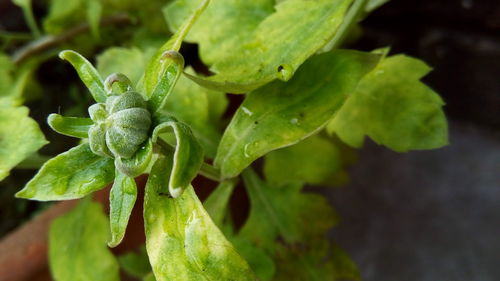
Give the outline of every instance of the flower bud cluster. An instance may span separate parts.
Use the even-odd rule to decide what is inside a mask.
[[[152,122],[151,115],[147,108],[147,104],[143,97],[138,93],[133,91],[128,91],[119,95],[112,95],[108,97],[105,103],[98,103],[88,107],[89,114],[94,123],[88,131],[89,144],[91,149],[95,154],[108,157],[126,159],[133,157],[136,152],[149,137],[149,130]]]

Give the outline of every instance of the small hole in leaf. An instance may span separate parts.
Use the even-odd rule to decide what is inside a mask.
[[[284,68],[284,66],[283,65],[279,65],[277,69],[278,72],[281,72]]]

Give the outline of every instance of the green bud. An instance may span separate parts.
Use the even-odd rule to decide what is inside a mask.
[[[113,156],[116,158],[128,159],[134,156],[143,143],[149,138],[148,132],[152,122],[151,115],[147,109],[147,104],[143,97],[137,92],[129,91],[117,96],[109,96],[105,103],[101,103],[95,104],[89,107],[89,113],[91,118],[95,123],[89,131],[89,141],[92,151],[98,155],[107,156]]]
[[[99,123],[92,126],[91,126],[88,132],[89,143],[91,151],[95,154],[106,157],[113,157],[113,155],[106,145],[106,137],[105,124],[103,123]]]

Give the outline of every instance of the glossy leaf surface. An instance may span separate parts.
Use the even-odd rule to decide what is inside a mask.
[[[160,156],[153,167],[146,186],[146,190],[144,210],[144,217],[146,232],[146,243],[148,254],[157,281],[176,280],[257,280],[247,264],[235,250],[212,221],[194,192],[192,187],[187,188],[179,198],[172,198],[166,195],[164,191],[169,181],[167,172],[171,167],[170,159]]]
[[[156,142],[160,134],[173,132],[175,139],[175,150],[173,154],[173,166],[172,168],[168,186],[168,190],[171,196],[177,197],[182,193],[184,189],[188,187],[191,182],[198,173],[200,167],[203,162],[203,150],[189,128],[185,124],[178,122],[172,118],[164,118],[162,123],[154,129],[152,140],[154,144]]]
[[[321,129],[324,125],[341,106],[349,93],[353,92],[361,78],[375,66],[379,57],[372,54],[353,51],[336,51],[315,56],[305,63],[288,83],[277,81],[260,88],[248,95],[233,117],[223,136],[219,146],[215,160],[215,165],[220,167],[223,178],[234,177],[256,159],[270,151],[293,144]]]
[[[137,187],[134,179],[122,174],[118,169],[115,173],[115,179],[112,187],[110,191],[110,213],[109,215],[110,219],[111,239],[108,243],[108,246],[113,247],[117,246],[123,239],[128,224],[129,218],[131,214],[137,197]]]
[[[119,281],[119,269],[117,261],[107,247],[106,243],[109,233],[107,219],[102,209],[101,205],[87,199],[82,201],[72,210],[66,214],[54,220],[50,228],[49,237],[49,264],[54,280],[59,281]]]
[[[260,179],[256,173],[251,170],[245,170],[242,175],[248,193],[250,198],[251,207],[248,219],[239,232],[241,236],[247,238],[258,246],[272,252],[275,250],[277,237],[283,238],[285,242],[290,243],[301,241],[308,243],[312,243],[313,239],[322,238],[326,231],[332,227],[336,221],[336,216],[334,212],[327,202],[325,198],[317,194],[307,193],[301,192],[302,186],[299,184],[294,184],[282,186],[271,186]]]
[[[272,1],[219,1],[215,1],[209,6],[205,20],[201,18],[193,28],[191,40],[199,44],[201,50],[214,50],[207,53],[209,63],[213,61],[211,70],[217,74],[207,79],[199,77],[192,78],[204,86],[232,93],[242,93],[250,91],[277,78],[285,81],[289,80],[300,65],[329,41],[335,34],[344,17],[346,11],[352,0],[322,0],[313,2],[302,0],[290,0],[281,2],[275,6],[276,12],[272,13]],[[171,5],[171,10],[168,14],[173,16],[174,20],[183,18],[182,14],[190,11],[183,6],[189,5],[193,6],[196,0],[189,1],[183,0]],[[212,38],[214,26],[218,27]],[[238,36],[247,37],[244,41]],[[236,39],[233,34],[239,34]]]
[[[81,55],[76,52],[70,50],[66,50],[59,53],[59,58],[66,60],[74,67],[83,83],[86,85],[90,92],[96,102],[105,102],[106,98],[106,94],[104,89],[104,85],[102,79],[97,71],[89,61]]]
[[[9,171],[27,157],[35,152],[47,143],[44,136],[36,122],[28,116],[28,108],[22,107],[2,106],[0,103],[0,180],[2,180],[9,175]]]
[[[88,138],[88,131],[93,124],[92,120],[88,118],[69,117],[65,117],[58,114],[50,114],[47,119],[47,122],[52,129],[57,132],[64,135],[80,138]]]
[[[279,185],[292,183],[295,181],[312,184],[330,184],[330,181],[342,167],[342,161],[340,153],[338,149],[331,141],[316,135],[308,138],[294,145],[273,151],[266,155],[263,170],[266,178],[270,183]]]
[[[114,170],[113,159],[109,158],[105,158],[92,153],[87,142],[67,151],[53,158],[45,163],[35,176],[34,178],[29,181],[23,189],[16,194],[16,197],[42,201],[75,199],[83,197],[97,190],[103,188],[113,180],[114,176]]]
[[[429,149],[441,147],[448,143],[446,119],[442,110],[444,103],[435,92],[419,80],[431,70],[428,66],[419,60],[402,55],[397,55],[385,59],[361,81],[357,89],[348,99],[329,124],[327,128],[329,132],[334,132],[346,143],[355,147],[362,147],[365,135],[377,142],[399,152],[417,149]]]

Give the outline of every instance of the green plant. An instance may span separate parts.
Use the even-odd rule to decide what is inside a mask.
[[[74,210],[55,221],[50,230],[50,265],[55,280],[119,280],[119,263],[129,275],[149,280],[315,280],[360,279],[355,267],[343,252],[326,239],[326,233],[336,222],[336,215],[323,196],[303,191],[304,184],[325,185],[344,182],[347,174],[341,168],[349,161],[350,147],[362,147],[365,136],[396,151],[436,148],[447,144],[447,128],[440,97],[419,81],[431,69],[419,60],[402,55],[388,56],[389,48],[366,52],[338,49],[355,37],[361,19],[386,1],[346,0],[298,0],[220,1],[177,0],[165,6],[163,12],[173,33],[164,45],[156,47],[166,32],[157,20],[162,1],[152,1],[143,7],[140,1],[72,1],[72,6],[65,6],[67,1],[53,0],[43,26],[47,32],[62,32],[81,20],[87,20],[91,44],[80,41],[67,44],[91,55],[104,38],[101,15],[116,19],[118,10],[136,18],[140,24],[132,29],[127,48],[110,47],[97,58],[97,69],[78,52],[62,51],[60,57],[70,62],[96,102],[88,108],[89,117],[65,117],[59,114],[50,114],[47,121],[52,129],[62,134],[83,139],[77,146],[45,162],[36,175],[16,196],[41,201],[83,198],[113,182],[110,193],[109,238],[107,222],[99,204],[85,198]],[[46,144],[43,134],[21,105],[35,68],[53,54],[41,48],[17,54],[17,68],[7,56],[0,56],[1,85],[0,112],[0,178],[6,177],[11,169]],[[144,196],[145,250],[141,255],[131,254],[116,259],[102,243],[106,240],[112,248],[122,241],[137,195],[137,188],[134,178],[145,173],[149,174]],[[250,200],[249,216],[241,227],[235,226],[228,208],[229,200],[240,177]],[[209,76],[184,67],[184,58],[179,52],[183,41],[199,44],[199,57],[214,74]],[[202,204],[190,183],[198,174],[218,182],[218,186]],[[226,93],[246,95],[227,125],[223,116],[228,104]],[[28,20],[36,37],[40,32],[34,20]],[[262,177],[256,172],[262,166],[252,163],[263,156]],[[16,1],[26,11],[30,11],[29,1]],[[151,268],[143,260],[147,254]]]

